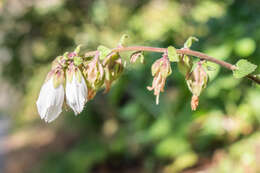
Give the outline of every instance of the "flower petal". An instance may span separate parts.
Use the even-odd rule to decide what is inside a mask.
[[[43,119],[47,122],[51,122],[52,121],[58,117],[62,111],[62,107],[64,100],[64,89],[62,85],[60,85],[56,88],[54,88],[53,82],[53,78],[52,78],[49,80],[42,86],[37,102],[36,102],[39,114],[40,114],[41,119]]]
[[[66,86],[66,97],[67,103],[73,110],[75,114],[76,115],[82,112],[85,104],[87,100],[88,92],[88,90],[84,79],[81,75],[81,79],[79,82],[76,77],[74,73],[71,82],[67,81]]]

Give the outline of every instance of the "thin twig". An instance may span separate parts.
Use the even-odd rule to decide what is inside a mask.
[[[192,56],[215,63],[232,71],[238,68],[234,65],[226,62],[207,55],[203,53],[185,48],[181,48],[183,49],[176,49],[177,53],[179,54],[183,54]],[[112,49],[112,52],[116,52],[135,51],[143,51],[154,52],[158,52],[163,53],[167,51],[167,48],[148,47],[144,46],[130,46],[128,47],[124,47],[116,48]],[[260,84],[260,78],[259,78],[255,75],[247,75],[247,78],[257,83],[258,84]],[[85,55],[85,57],[95,56],[95,55],[97,51],[90,51],[92,52],[87,52]]]

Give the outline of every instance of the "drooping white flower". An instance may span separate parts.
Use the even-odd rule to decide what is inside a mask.
[[[72,66],[70,67],[69,67],[67,72],[66,89],[66,102],[73,110],[75,114],[76,115],[82,112],[85,104],[87,101],[88,91],[86,83],[83,77],[81,71],[77,68]]]
[[[64,89],[62,84],[57,84],[59,85],[55,87],[54,80],[55,77],[54,76],[52,77],[44,83],[40,91],[40,93],[37,102],[36,102],[39,114],[40,114],[41,119],[43,119],[47,122],[51,122],[57,118],[60,114],[62,111],[62,107],[64,100]]]

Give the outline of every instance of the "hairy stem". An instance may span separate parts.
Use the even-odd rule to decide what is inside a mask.
[[[237,67],[234,65],[229,63],[215,58],[207,55],[203,53],[197,51],[191,50],[187,48],[183,48],[181,49],[176,49],[177,53],[179,54],[183,54],[192,56],[197,57],[203,60],[209,61],[217,64],[230,70],[235,70]],[[148,47],[144,46],[130,46],[128,47],[124,47],[116,48],[112,49],[112,52],[116,52],[135,51],[143,51],[154,52],[158,52],[163,53],[167,51],[167,48]],[[247,78],[257,83],[258,84],[260,84],[260,78],[259,78],[255,75],[247,75]],[[90,51],[92,52],[87,52],[85,55],[86,57],[93,56],[98,52],[96,51]]]

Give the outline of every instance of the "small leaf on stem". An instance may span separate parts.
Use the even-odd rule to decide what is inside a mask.
[[[233,76],[236,78],[240,78],[244,77],[253,72],[254,72],[257,67],[257,65],[253,64],[248,61],[244,59],[240,59],[242,60],[239,60],[236,64],[237,69],[233,71]]]
[[[192,45],[193,41],[199,41],[199,39],[195,37],[191,36],[190,36],[184,44],[184,48],[190,48]]]
[[[123,34],[122,37],[121,37],[118,45],[124,47],[126,43],[126,40],[129,36],[127,34]]]
[[[102,45],[100,45],[100,47],[99,45],[97,49],[100,53],[100,58],[99,56],[100,60],[106,59],[105,58],[110,54],[111,50],[110,49]]]
[[[77,54],[79,54],[81,46],[82,45],[78,45],[75,49],[74,52]]]
[[[167,50],[168,52],[168,57],[171,62],[179,62],[179,57],[177,53],[175,48],[173,46],[169,46]]]

